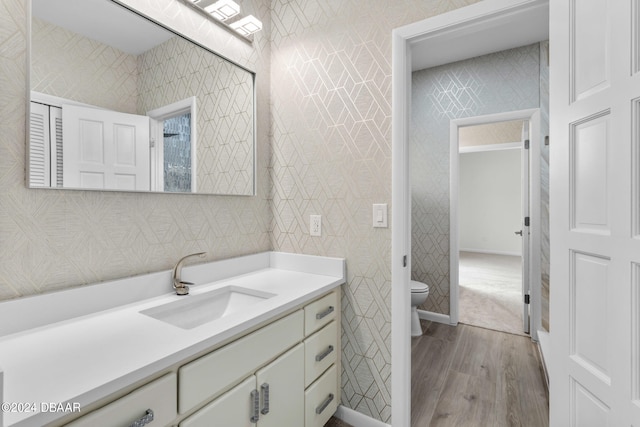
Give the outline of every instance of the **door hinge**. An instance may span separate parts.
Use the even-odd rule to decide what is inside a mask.
[[[524,142],[524,147],[525,149],[529,149],[530,141],[531,140],[527,139]]]
[[[544,144],[545,146],[549,146],[550,141],[549,140],[549,136],[545,136],[544,140]]]
[[[530,304],[530,296],[529,294],[525,294],[524,297],[524,303],[526,304]]]
[[[524,225],[528,227],[529,225],[530,227],[530,217],[525,217],[524,220]]]
[[[150,138],[149,144],[150,148],[155,148],[155,138]]]
[[[407,265],[407,257],[405,254],[403,257],[402,263],[403,261],[403,267],[406,267]]]

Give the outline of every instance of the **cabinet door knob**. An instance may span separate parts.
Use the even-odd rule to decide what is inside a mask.
[[[330,314],[334,311],[334,307],[333,306],[329,306],[325,311],[316,314],[316,319],[319,320],[325,317]]]
[[[259,419],[259,392],[256,390],[252,390],[250,396],[253,403],[252,412],[250,419],[251,424],[252,423],[257,423]]]
[[[153,410],[149,409],[147,409],[144,415],[139,419],[130,424],[129,427],[142,427],[150,423],[154,420],[154,414]]]
[[[263,395],[263,407],[261,411],[260,410],[261,414],[265,415],[269,413],[269,383],[265,383],[261,385],[261,391]]]

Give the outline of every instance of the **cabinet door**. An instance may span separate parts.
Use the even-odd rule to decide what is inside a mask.
[[[257,385],[261,396],[260,415],[258,427],[300,427],[304,425],[304,345],[300,344],[277,359],[269,365],[257,372]]]
[[[255,425],[251,423],[251,418],[253,405],[251,392],[255,390],[256,380],[256,376],[251,376],[237,386],[221,396],[217,399],[182,422],[179,427],[251,427]]]

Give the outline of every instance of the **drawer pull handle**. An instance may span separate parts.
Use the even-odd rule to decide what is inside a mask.
[[[331,353],[333,352],[334,348],[332,345],[329,345],[327,349],[321,353],[315,356],[316,363],[321,361],[325,358]]]
[[[154,420],[154,413],[151,409],[147,409],[144,415],[139,419],[131,424],[130,425],[129,427],[142,427],[150,423]]]
[[[323,401],[321,405],[317,407],[315,411],[317,415],[318,414],[321,414],[333,400],[334,398],[334,394],[332,393],[330,394],[329,394],[327,398]]]
[[[253,423],[257,423],[259,419],[259,392],[256,390],[252,390],[250,396],[251,396],[252,404],[252,412],[253,412],[250,418],[250,422]]]
[[[260,410],[261,414],[265,415],[269,413],[269,383],[265,383],[261,385],[261,389],[263,396],[263,407],[261,411]]]
[[[335,310],[333,306],[329,306],[326,310],[320,313],[316,314],[316,319],[319,320],[325,317],[330,314]]]

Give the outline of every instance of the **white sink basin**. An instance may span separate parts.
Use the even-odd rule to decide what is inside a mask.
[[[184,329],[191,329],[231,314],[245,310],[252,305],[275,296],[275,294],[234,286],[228,286],[203,293],[183,296],[178,300],[141,311],[140,313]]]

